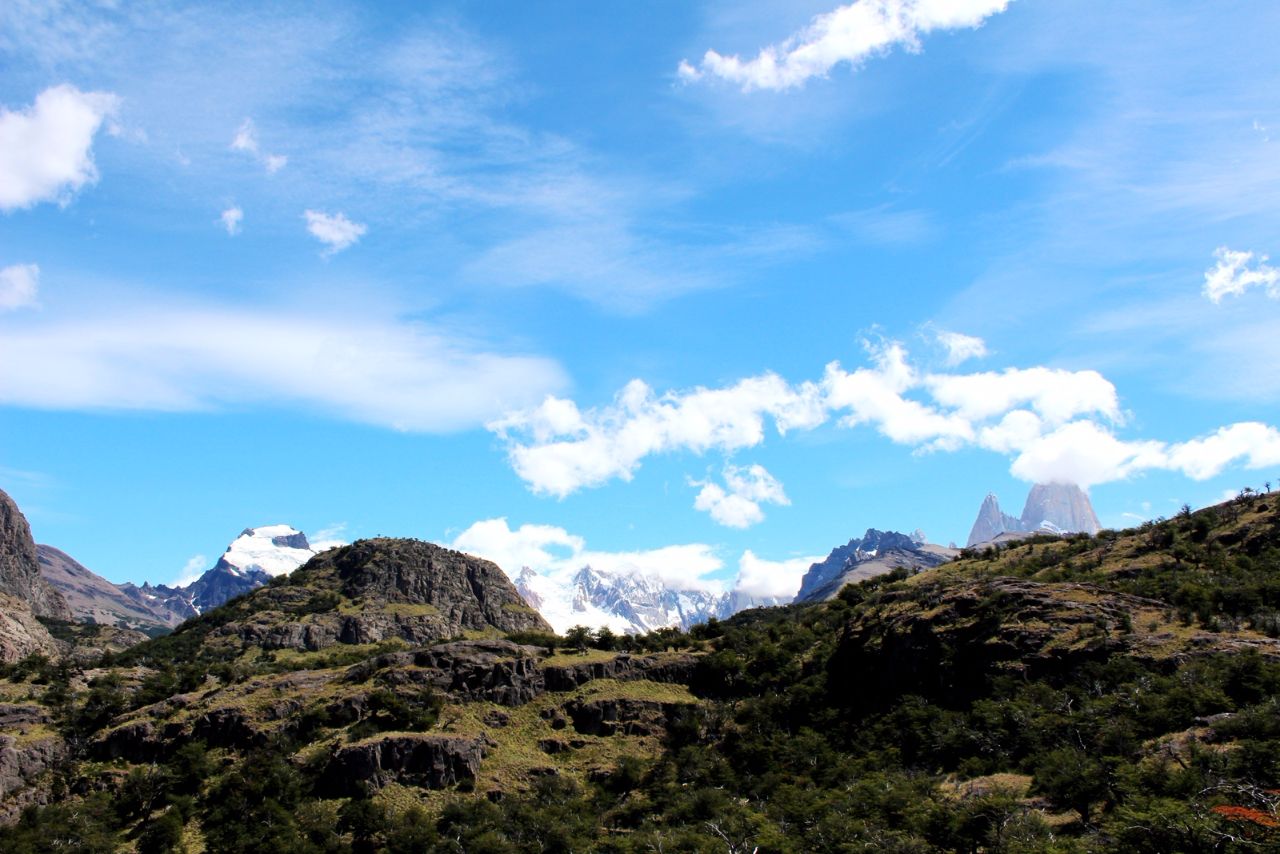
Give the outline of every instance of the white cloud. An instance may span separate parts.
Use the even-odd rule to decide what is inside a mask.
[[[535,493],[563,496],[616,479],[630,480],[649,454],[719,451],[727,455],[765,442],[767,417],[781,436],[794,429],[813,429],[835,418],[841,428],[868,426],[894,442],[925,452],[977,447],[1012,456],[1011,473],[1028,481],[1067,481],[1086,487],[1155,469],[1173,470],[1201,480],[1237,463],[1254,469],[1280,461],[1280,433],[1261,423],[1232,424],[1207,437],[1181,443],[1117,438],[1113,430],[1125,422],[1115,386],[1098,372],[1038,367],[966,374],[918,372],[900,342],[868,345],[873,364],[847,372],[836,361],[827,365],[822,380],[791,385],[773,373],[752,377],[719,389],[700,388],[657,395],[647,384],[635,379],[620,392],[611,406],[583,411],[572,401],[550,396],[534,409],[510,413],[488,425],[506,444],[511,466]],[[762,521],[764,495],[786,496],[767,472],[727,467],[725,484],[693,482],[701,488],[694,505],[722,524],[743,528]]]
[[[220,216],[220,220],[228,235],[234,236],[240,232],[243,219],[243,210],[237,206],[233,206],[223,211]]]
[[[1007,369],[1001,372],[987,372],[962,375],[932,375],[926,381],[933,398],[943,406],[953,409],[963,418],[973,421],[991,418],[1021,407],[1028,407],[1051,424],[1060,424],[1080,415],[1096,413],[1111,421],[1118,421],[1121,417],[1118,398],[1114,385],[1097,372],[1090,370],[1074,371],[1036,367],[1027,369]]]
[[[1280,298],[1280,271],[1268,264],[1269,256],[1251,252],[1232,250],[1226,247],[1220,247],[1213,253],[1217,260],[1214,267],[1205,272],[1203,294],[1214,303],[1220,303],[1225,296],[1240,296],[1253,287],[1264,286],[1268,296],[1274,299]]]
[[[94,183],[99,176],[91,152],[94,138],[104,121],[118,109],[119,99],[113,94],[101,92],[84,92],[65,84],[47,89],[40,93],[31,107],[18,111],[0,110],[0,211],[11,211],[46,201],[65,202],[84,185]]]
[[[288,158],[283,155],[274,154],[262,151],[258,139],[256,127],[251,119],[246,118],[238,129],[230,146],[232,150],[243,152],[252,156],[265,168],[268,174],[274,174],[287,165]]]
[[[736,55],[726,56],[708,49],[697,68],[686,60],[679,63],[678,74],[684,81],[691,82],[710,75],[738,85],[745,91],[756,89],[785,90],[800,86],[813,77],[824,77],[838,64],[845,63],[856,66],[869,57],[880,55],[899,45],[912,52],[919,52],[921,36],[936,30],[978,27],[987,17],[1004,11],[1011,0],[856,0],[831,12],[815,16],[807,27],[780,43],[763,48],[756,57],[744,61]]]
[[[347,526],[346,522],[337,522],[319,530],[308,536],[308,542],[312,550],[318,553],[331,549],[347,545],[349,541],[344,536]]]
[[[39,275],[39,267],[35,264],[17,264],[0,269],[0,311],[7,311],[36,305]]]
[[[245,309],[206,304],[170,306],[130,304],[73,318],[48,319],[0,328],[0,365],[24,365],[23,371],[0,371],[0,403],[38,408],[195,411],[254,405],[297,407],[355,421],[414,431],[448,431],[477,425],[514,406],[529,405],[566,382],[561,368],[547,358],[489,352],[474,343],[454,338],[426,325],[377,316],[306,316],[297,310]]]
[[[782,484],[761,465],[755,464],[745,468],[727,465],[723,472],[726,488],[712,482],[695,482],[691,485],[702,487],[694,502],[695,509],[709,513],[713,520],[724,526],[743,529],[763,521],[764,515],[760,505],[766,503],[789,506],[790,502],[785,494]]]
[[[343,250],[354,244],[367,232],[366,225],[351,221],[343,213],[329,214],[308,209],[304,214],[310,234],[328,247],[323,254],[330,255]]]
[[[1280,430],[1257,422],[1243,422],[1223,427],[1206,436],[1179,443],[1168,443],[1152,440],[1124,441],[1093,422],[1078,420],[1030,441],[1020,451],[1010,467],[1014,476],[1031,481],[1069,481],[1086,488],[1095,484],[1119,480],[1144,471],[1155,470],[1175,471],[1195,480],[1204,480],[1216,476],[1235,463],[1250,470],[1280,465]]]
[[[772,561],[760,558],[750,550],[745,550],[739,560],[739,572],[734,586],[738,591],[757,598],[768,598],[791,599],[798,592],[804,575],[813,563],[823,560],[825,556],[800,557],[778,561]]]
[[[524,524],[513,531],[505,517],[476,522],[456,537],[451,544],[451,548],[494,561],[513,579],[525,566],[543,575],[563,577],[587,566],[607,573],[634,574],[656,577],[675,589],[719,590],[721,583],[708,577],[724,568],[724,562],[715,554],[712,546],[700,543],[673,545],[647,550],[612,552],[587,549],[585,539],[556,526],[532,524]]]
[[[188,559],[184,565],[178,577],[167,585],[173,587],[182,587],[190,584],[197,580],[210,566],[206,557],[200,553]]]
[[[947,366],[954,367],[971,359],[984,357],[989,354],[984,341],[980,338],[959,333],[942,330],[936,330],[935,335],[936,339],[947,351]]]
[[[584,487],[600,485],[615,477],[629,481],[645,456],[681,449],[703,452],[714,449],[729,452],[757,445],[764,440],[764,418],[771,416],[778,431],[816,426],[825,419],[815,386],[806,383],[794,389],[775,374],[764,374],[723,389],[701,389],[657,396],[647,384],[635,379],[620,391],[611,406],[582,413],[572,401],[551,397],[535,409],[512,413],[490,424],[490,428],[508,441],[510,458],[517,473],[537,492],[563,497]],[[533,440],[527,444],[512,437],[527,436]]]

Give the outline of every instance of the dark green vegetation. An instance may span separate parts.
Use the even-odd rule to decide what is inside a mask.
[[[256,609],[252,596],[91,669],[31,660],[11,667],[3,687],[9,706],[41,704],[20,739],[66,743],[68,762],[52,761],[36,784],[53,805],[29,809],[0,839],[5,851],[192,851],[741,852],[1243,852],[1280,850],[1280,640],[1280,508],[1273,496],[1248,493],[1226,505],[1099,537],[1035,538],[911,576],[903,571],[847,588],[829,604],[754,611],[683,634],[672,631],[637,639],[579,631],[561,639],[533,629],[509,637],[412,647],[398,640],[307,649],[263,649],[244,633],[218,632]],[[326,589],[288,597],[303,615]]]

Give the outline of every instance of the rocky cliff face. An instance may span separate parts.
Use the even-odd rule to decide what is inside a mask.
[[[1053,526],[1064,532],[1081,532],[1095,535],[1101,527],[1086,493],[1074,484],[1054,484],[1034,484],[1027,498],[1021,518],[1023,525],[1031,530]]]
[[[970,533],[967,543],[969,545],[993,540],[1002,533],[1021,530],[1021,520],[1002,512],[997,497],[992,493],[988,493],[984,500]]]
[[[72,620],[72,613],[64,597],[41,577],[35,543],[26,519],[10,496],[0,490],[0,590],[27,604],[35,615],[65,620]]]
[[[903,567],[921,569],[936,566],[949,560],[959,553],[955,550],[927,543],[919,532],[910,536],[895,532],[884,532],[869,528],[862,538],[851,540],[848,544],[834,548],[826,560],[812,565],[802,580],[795,602],[815,602],[833,598],[845,584],[871,578]]]
[[[984,500],[966,543],[967,547],[994,541],[1003,534],[1034,533],[1069,533],[1082,532],[1095,535],[1101,527],[1085,492],[1073,484],[1050,483],[1033,485],[1027,498],[1021,517],[1013,517],[1002,512],[995,494],[988,494]]]

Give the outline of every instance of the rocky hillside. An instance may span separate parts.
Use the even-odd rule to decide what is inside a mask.
[[[14,823],[3,832],[6,849],[21,852],[92,846],[91,850],[369,851],[1116,852],[1251,852],[1280,850],[1280,585],[1280,509],[1270,495],[1245,494],[1237,501],[1123,532],[1029,537],[1003,548],[972,549],[933,569],[901,565],[816,604],[752,610],[710,625],[624,637],[604,631],[557,638],[521,602],[497,567],[423,542],[369,539],[331,553],[162,637],[92,663],[23,662],[7,667],[0,683],[0,807]],[[906,546],[883,534],[860,540],[847,558]]]
[[[109,626],[147,630],[167,628],[177,625],[183,618],[155,606],[142,589],[131,585],[116,585],[89,570],[61,550],[42,544],[37,546],[38,560],[42,577],[64,596],[74,620]]]

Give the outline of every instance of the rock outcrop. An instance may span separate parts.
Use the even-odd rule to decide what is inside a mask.
[[[41,576],[36,547],[27,520],[9,495],[0,489],[0,591],[26,603],[36,616],[65,620],[72,620],[72,613],[64,597]]]
[[[331,797],[357,796],[364,789],[378,789],[391,782],[434,789],[443,788],[465,780],[473,780],[479,771],[486,745],[481,739],[421,734],[396,734],[377,738],[338,749],[330,759],[321,776],[319,788]]]
[[[524,602],[503,571],[493,563],[421,541],[385,538],[361,541],[321,554],[286,578],[255,591],[235,605],[236,618],[217,627],[217,636],[238,638],[242,643],[272,649],[320,650],[337,644],[369,644],[398,639],[417,646],[474,632],[552,631],[546,621]]]

